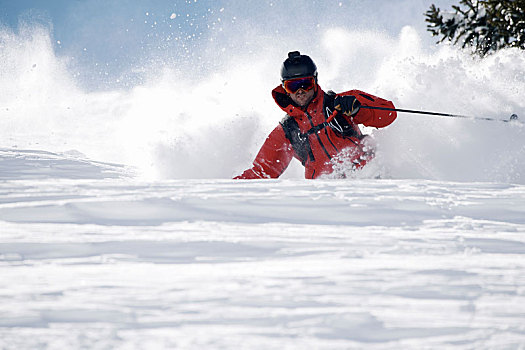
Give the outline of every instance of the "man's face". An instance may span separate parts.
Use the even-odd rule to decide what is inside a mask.
[[[315,93],[315,88],[309,89],[311,90],[306,91],[302,89],[297,90],[295,93],[289,93],[290,98],[291,98],[294,103],[301,107],[305,107],[313,98]]]

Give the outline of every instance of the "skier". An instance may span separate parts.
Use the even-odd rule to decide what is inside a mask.
[[[336,177],[345,177],[345,173],[334,173],[342,163],[345,168],[360,169],[374,156],[374,147],[368,141],[369,137],[360,131],[358,124],[380,128],[391,124],[396,118],[396,112],[361,108],[365,106],[394,108],[393,103],[358,90],[352,90],[337,94],[330,91],[326,94],[318,84],[317,67],[310,57],[297,51],[288,52],[288,57],[283,63],[281,70],[282,83],[271,92],[276,104],[287,114],[267,138],[256,157],[252,167],[233,179],[246,179],[277,178],[285,171],[294,156],[305,166],[305,178],[312,179],[331,174]]]

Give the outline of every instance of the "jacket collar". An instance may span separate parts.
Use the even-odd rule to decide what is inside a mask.
[[[287,94],[281,84],[272,91],[272,95],[277,105],[287,114],[294,117],[299,117],[304,115],[304,110],[300,107],[294,104],[290,97]],[[323,91],[319,85],[317,85],[317,91],[314,97],[309,105],[316,104],[318,99],[324,95]]]

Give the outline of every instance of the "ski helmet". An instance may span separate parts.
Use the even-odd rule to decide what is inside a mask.
[[[313,76],[317,83],[317,68],[314,62],[309,56],[305,55],[301,55],[299,51],[293,51],[288,53],[288,57],[283,63],[281,69],[281,80],[283,81],[295,78],[306,77]]]

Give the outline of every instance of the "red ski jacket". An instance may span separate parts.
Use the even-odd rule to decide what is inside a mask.
[[[277,104],[287,115],[266,139],[255,159],[252,167],[233,179],[246,179],[277,178],[285,171],[293,157],[301,161],[305,168],[305,178],[314,179],[334,171],[334,162],[341,161],[341,154],[353,164],[353,168],[360,168],[373,157],[373,153],[367,151],[363,147],[362,141],[365,136],[361,132],[357,124],[380,128],[391,124],[397,117],[396,112],[380,110],[362,109],[353,117],[347,117],[340,113],[331,123],[326,123],[334,108],[333,103],[335,93],[325,93],[318,85],[314,99],[304,108],[296,107],[281,85],[272,91],[273,98]],[[356,97],[362,106],[369,106],[394,108],[393,103],[358,90],[351,90],[337,95],[351,95]]]

